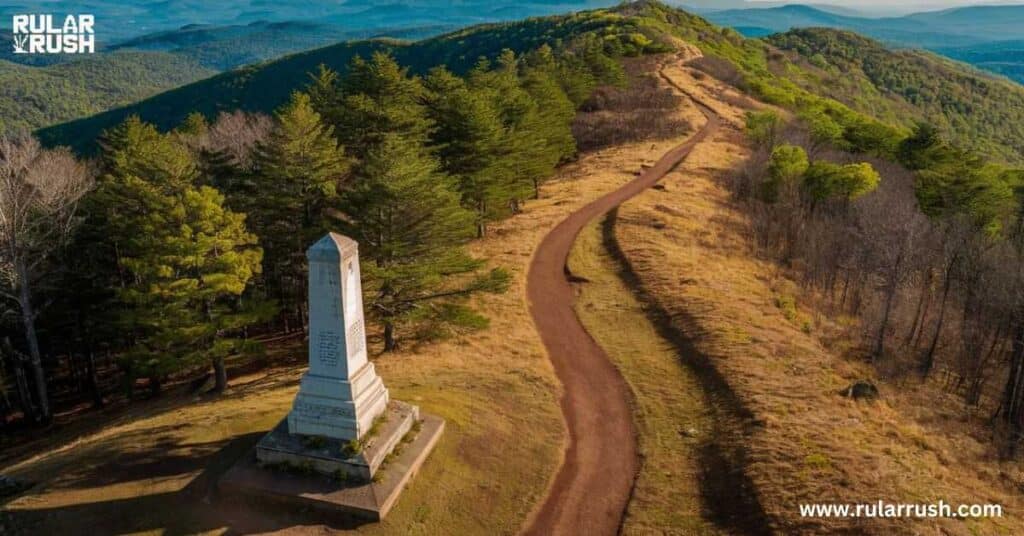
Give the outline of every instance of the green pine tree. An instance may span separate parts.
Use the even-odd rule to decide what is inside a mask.
[[[187,188],[176,195],[163,195],[141,179],[129,175],[122,183],[126,193],[149,210],[130,220],[137,233],[128,243],[120,264],[132,274],[133,283],[118,292],[120,298],[129,306],[133,324],[142,335],[129,352],[137,372],[156,378],[209,360],[213,364],[218,392],[226,388],[225,356],[252,348],[236,336],[244,326],[266,318],[273,311],[263,307],[243,307],[240,299],[250,280],[259,273],[262,254],[255,236],[245,229],[245,216],[224,209],[222,195],[211,187]]]
[[[473,213],[461,207],[453,182],[438,170],[437,161],[420,146],[399,134],[387,135],[370,150],[356,173],[354,185],[343,193],[340,206],[345,217],[341,223],[343,231],[360,243],[366,286],[367,311],[385,326],[385,351],[396,349],[396,328],[406,325],[414,326],[421,337],[441,335],[454,328],[481,327],[487,321],[460,302],[477,291],[498,292],[507,288],[509,277],[503,270],[483,271],[483,262],[467,255],[462,245],[472,237]]]
[[[121,124],[104,133],[101,140],[101,145],[104,150],[101,161],[107,173],[116,176],[134,175],[140,177],[145,177],[147,181],[166,191],[175,191],[192,184],[198,173],[198,168],[189,148],[178,137],[161,134],[153,125],[142,122],[139,117],[133,115]]]
[[[532,183],[533,197],[538,199],[540,184],[552,175],[557,165],[573,157],[577,151],[576,143],[571,128],[576,112],[574,105],[552,74],[540,70],[527,68],[522,78],[522,86],[536,104],[522,122],[516,134],[520,156],[517,171]]]
[[[425,83],[431,93],[429,111],[437,126],[432,139],[445,170],[456,179],[463,204],[476,213],[475,224],[478,237],[485,234],[487,222],[500,216],[509,201],[517,196],[513,166],[513,152],[500,110],[488,90],[470,88],[466,82],[443,69],[434,69]]]
[[[235,335],[245,326],[274,312],[257,302],[243,304],[240,298],[253,277],[259,273],[262,254],[253,235],[245,229],[245,216],[223,208],[224,197],[213,188],[193,186],[197,168],[188,150],[172,135],[164,135],[135,118],[116,128],[106,138],[104,159],[109,169],[90,205],[93,210],[87,226],[94,237],[100,229],[114,257],[118,282],[115,294],[120,310],[121,324],[129,333],[129,349],[123,361],[130,377],[149,376],[156,387],[167,374],[210,360],[215,370],[218,390],[226,385],[223,357],[246,347]]]
[[[390,56],[382,52],[375,52],[369,62],[358,56],[351,61],[346,76],[340,81],[337,94],[340,101],[334,106],[323,103],[331,100],[331,92],[323,88],[330,87],[329,79],[318,78],[314,85],[317,91],[320,106],[324,107],[333,123],[336,135],[352,156],[361,160],[386,137],[398,134],[420,144],[426,141],[433,127],[423,104],[425,90],[420,80],[409,76],[408,69],[402,67]]]
[[[256,195],[249,213],[253,226],[264,249],[264,270],[271,295],[282,301],[282,305],[293,311],[301,323],[305,321],[306,286],[305,248],[327,230],[324,224],[324,211],[336,202],[339,187],[346,179],[350,164],[343,149],[334,138],[332,126],[322,124],[320,115],[313,109],[308,95],[296,92],[290,101],[275,113],[276,124],[267,141],[258,148],[258,173],[254,180]]]

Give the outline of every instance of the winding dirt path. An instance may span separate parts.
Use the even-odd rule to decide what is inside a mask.
[[[551,231],[538,246],[528,272],[527,294],[533,319],[564,389],[561,405],[569,434],[569,444],[562,464],[544,502],[536,512],[525,532],[530,535],[567,534],[605,535],[618,533],[639,466],[636,433],[632,417],[628,386],[605,352],[584,329],[573,308],[574,296],[565,264],[579,232],[591,221],[655,184],[682,161],[695,146],[717,130],[721,122],[715,112],[701,103],[694,101],[708,119],[704,126],[686,141],[667,153],[635,179],[571,214]],[[662,72],[661,77],[682,92],[688,93]]]

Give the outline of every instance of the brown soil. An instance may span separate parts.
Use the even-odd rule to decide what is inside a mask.
[[[695,146],[718,129],[721,121],[713,110],[698,103],[708,122],[688,140],[670,151],[631,182],[572,213],[547,235],[535,252],[527,278],[527,294],[533,319],[564,389],[561,404],[569,435],[565,457],[546,498],[532,517],[526,534],[615,534],[619,529],[638,469],[636,432],[632,418],[629,390],[622,377],[603,350],[584,329],[573,308],[573,291],[566,262],[578,234],[590,222],[652,186],[680,163]]]

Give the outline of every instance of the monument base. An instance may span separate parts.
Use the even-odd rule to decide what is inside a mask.
[[[375,433],[380,448],[390,441],[393,446],[386,451],[367,444],[363,451],[368,459],[366,466],[337,457],[325,459],[316,454],[324,448],[303,448],[309,455],[277,449],[285,444],[295,444],[280,441],[281,423],[262,440],[259,445],[248,453],[223,475],[217,486],[221,493],[285,503],[291,505],[313,508],[332,513],[342,513],[377,521],[383,518],[394,505],[401,491],[418,470],[443,433],[444,421],[436,416],[422,415],[417,419],[403,419],[416,407],[393,400],[388,407],[388,418]],[[389,428],[395,435],[405,422],[410,422],[410,427],[394,441],[385,440],[385,434]],[[256,458],[262,447],[263,456],[282,456],[282,462],[262,462]],[[371,477],[364,479],[351,476],[350,468],[356,472],[371,468]],[[329,476],[323,474],[328,467],[337,467]],[[302,436],[292,436],[302,447]],[[377,460],[373,466],[369,460]],[[286,436],[287,425],[283,424]]]
[[[391,401],[364,436],[359,441],[346,441],[341,439],[293,434],[289,433],[288,418],[284,419],[269,433],[260,440],[256,447],[256,457],[261,465],[303,472],[315,472],[340,479],[370,480],[385,458],[419,421],[419,407],[396,401]]]

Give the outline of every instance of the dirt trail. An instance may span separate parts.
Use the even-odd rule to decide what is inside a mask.
[[[564,389],[561,405],[569,433],[569,443],[563,463],[545,500],[530,522],[525,534],[614,534],[618,532],[638,469],[637,444],[627,384],[604,351],[584,329],[573,308],[573,294],[566,263],[578,233],[590,222],[655,184],[685,158],[695,146],[717,130],[722,122],[714,110],[694,100],[707,119],[703,127],[687,140],[667,153],[634,180],[571,214],[551,231],[538,246],[528,272],[527,293],[533,319]],[[661,72],[664,79],[681,91],[686,92]]]

